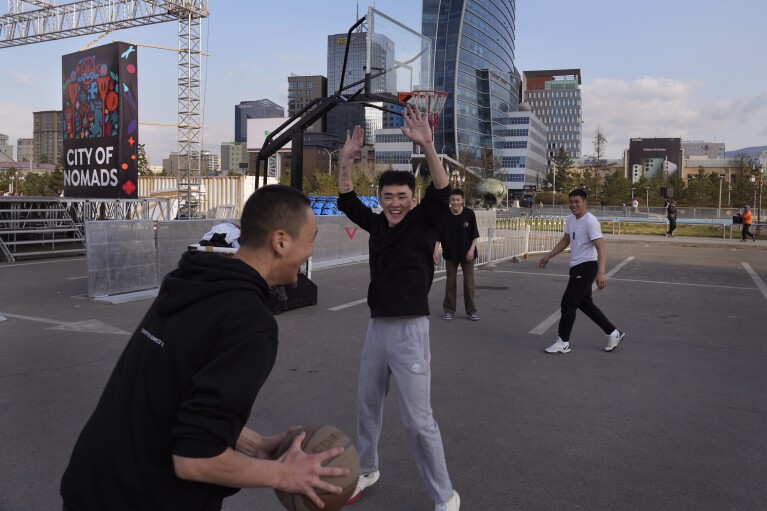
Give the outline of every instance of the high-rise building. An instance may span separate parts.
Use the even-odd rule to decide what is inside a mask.
[[[63,153],[63,144],[65,127],[62,111],[43,111],[39,112],[33,112],[33,134],[34,152],[33,159],[35,163],[41,163],[56,164]]]
[[[401,171],[412,171],[413,167],[411,162],[411,158],[414,152],[413,142],[402,133],[401,129],[397,128],[375,130],[375,167],[376,171],[394,170]]]
[[[501,161],[501,166],[496,172],[496,177],[505,183],[509,191],[509,198],[520,199],[534,196],[543,184],[547,173],[546,140],[546,126],[531,112],[526,104],[522,103],[519,111],[509,113],[503,123],[505,127],[494,131],[495,156]]]
[[[4,134],[0,133],[0,161],[14,161],[13,154],[13,146],[8,145],[8,136]]]
[[[247,173],[248,168],[248,160],[247,143],[231,142],[229,143],[223,143],[221,146],[221,169],[223,173],[227,173],[231,172],[241,174]]]
[[[448,92],[448,97],[435,134],[435,145],[439,151],[453,156],[470,167],[485,166],[494,159],[493,146],[493,131],[506,128],[500,120],[505,120],[509,112],[517,111],[519,102],[520,76],[514,65],[515,15],[515,0],[423,0],[422,34],[434,40],[434,89]]]
[[[375,130],[396,125],[397,121],[390,117],[396,114],[386,113],[376,108],[366,107],[358,103],[337,104],[327,115],[327,132],[345,140],[345,133],[355,125],[363,126],[365,131],[365,144],[373,144]],[[346,95],[350,95],[364,87],[365,70],[367,57],[367,32],[353,32],[351,38],[345,76],[343,82],[345,87],[353,83],[360,82],[360,84],[342,91]],[[335,94],[340,86],[347,41],[347,34],[328,35],[327,62],[327,86],[329,94]],[[371,65],[377,69],[388,69],[393,67],[394,59],[393,42],[381,34],[375,34],[371,46]],[[396,90],[396,77],[392,72],[372,79],[371,87],[376,92],[392,92]],[[386,108],[394,109],[387,104]]]
[[[299,112],[314,100],[318,98],[322,98],[327,96],[327,78],[319,75],[301,76],[294,74],[288,77],[288,116],[291,117]],[[306,132],[325,132],[327,127],[326,115],[305,129]]]
[[[525,71],[522,84],[523,100],[530,105],[532,111],[547,127],[547,155],[549,168],[551,165],[551,159],[558,153],[560,148],[564,148],[571,158],[581,158],[582,146],[582,122],[581,77],[580,69],[562,69],[555,70]]]
[[[247,119],[285,117],[284,108],[268,99],[263,99],[255,101],[245,101],[235,106],[235,141],[240,142],[247,142]]]
[[[209,150],[202,150],[200,154],[201,160],[205,163],[205,167],[208,171],[209,175],[214,175],[220,173],[221,169],[220,160],[219,155],[211,153]]]
[[[20,162],[28,162],[32,161],[34,154],[34,140],[30,138],[21,138],[17,139],[16,160]]]

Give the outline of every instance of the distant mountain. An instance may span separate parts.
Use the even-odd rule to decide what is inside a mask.
[[[727,158],[733,158],[739,155],[744,153],[752,157],[757,157],[761,155],[762,151],[767,150],[767,146],[757,146],[755,147],[749,147],[732,151],[726,151],[725,156]]]

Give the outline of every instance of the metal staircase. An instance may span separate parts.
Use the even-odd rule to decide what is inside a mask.
[[[84,237],[67,210],[65,203],[56,198],[32,197],[2,197],[0,201],[0,250],[7,261],[12,262],[21,257],[56,256],[70,254],[85,254],[86,250]]]

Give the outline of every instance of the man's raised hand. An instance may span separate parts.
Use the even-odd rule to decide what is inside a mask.
[[[432,131],[428,121],[428,116],[419,112],[418,108],[414,109],[408,104],[403,114],[405,126],[401,128],[402,133],[418,145],[422,146],[433,143],[432,136]]]

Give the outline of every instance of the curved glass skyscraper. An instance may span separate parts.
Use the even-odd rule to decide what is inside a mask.
[[[435,42],[434,87],[449,93],[435,138],[436,150],[450,155],[470,166],[488,168],[493,159],[493,132],[507,123],[508,113],[519,110],[520,76],[514,65],[515,0],[423,0],[422,33]]]

